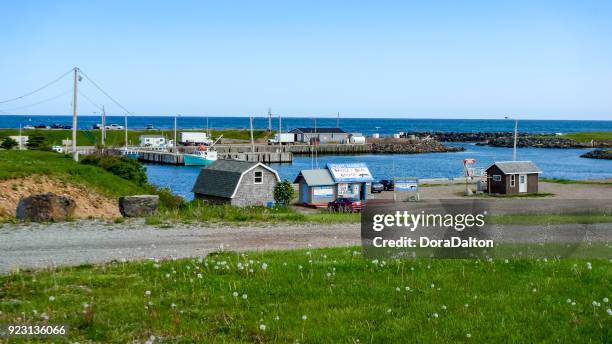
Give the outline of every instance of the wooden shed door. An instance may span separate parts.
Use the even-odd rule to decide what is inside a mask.
[[[527,192],[527,176],[523,174],[521,175],[519,175],[519,192],[522,193]]]

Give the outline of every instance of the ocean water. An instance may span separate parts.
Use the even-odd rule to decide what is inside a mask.
[[[515,123],[511,120],[451,119],[421,119],[399,118],[340,118],[339,123],[341,128],[348,132],[356,132],[368,135],[378,132],[384,136],[403,131],[479,132],[513,131]],[[592,131],[612,131],[612,121],[520,120],[519,125],[520,132],[539,133],[562,133]],[[72,116],[30,116],[0,115],[0,128],[18,128],[19,126],[44,124],[49,125],[56,123],[63,125],[72,125]],[[173,128],[174,118],[167,116],[129,116],[128,121],[128,127],[136,129],[143,128],[150,124],[159,129],[168,129]],[[208,123],[210,128],[249,128],[249,117],[221,117],[209,116]],[[315,119],[309,118],[286,117],[282,119],[282,129],[287,131],[297,127],[311,127],[315,125]],[[178,117],[177,122],[177,127],[186,129],[201,128],[206,128],[206,117]],[[90,129],[101,120],[99,116],[79,116],[77,128]],[[316,127],[335,127],[337,122],[336,118],[316,118]],[[254,117],[254,129],[268,129],[268,117]],[[107,116],[107,124],[116,124],[123,125],[124,117]],[[273,118],[272,122],[274,130],[278,130],[278,118]]]
[[[329,162],[339,163],[358,162],[363,162],[367,164],[376,179],[381,179],[393,177],[446,178],[461,177],[463,169],[462,163],[464,158],[473,158],[477,160],[476,166],[486,168],[495,161],[512,160],[512,149],[499,147],[479,146],[469,143],[457,143],[452,145],[466,147],[464,152],[411,154],[374,154],[341,156],[333,155],[326,155],[320,156],[315,161],[309,156],[294,156],[293,164],[271,164],[279,173],[281,178],[293,181],[300,170],[319,166],[323,167]],[[580,155],[589,150],[579,149],[518,148],[518,160],[532,160],[543,170],[542,177],[551,178],[560,178],[582,180],[612,178],[612,160],[604,160],[580,158]],[[153,184],[163,187],[168,187],[178,194],[189,199],[194,198],[191,189],[201,167],[193,166],[177,166],[146,164],[148,178]]]

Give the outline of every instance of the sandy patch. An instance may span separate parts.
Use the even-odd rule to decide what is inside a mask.
[[[75,218],[102,218],[109,219],[116,218],[121,216],[116,199],[103,196],[89,190],[82,186],[66,183],[43,176],[33,176],[25,178],[20,178],[0,181],[0,217],[15,217],[15,210],[20,199],[31,195],[51,192],[56,194],[71,197],[76,203]]]

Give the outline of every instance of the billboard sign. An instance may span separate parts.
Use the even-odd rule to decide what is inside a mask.
[[[371,173],[366,164],[362,163],[354,163],[340,164],[328,163],[327,167],[336,183],[359,182],[370,182],[374,180]]]
[[[396,180],[395,183],[395,190],[400,191],[417,191],[418,189],[418,180],[414,179],[410,180]]]
[[[313,188],[313,197],[316,198],[330,198],[334,196],[334,192],[332,187],[317,187]]]

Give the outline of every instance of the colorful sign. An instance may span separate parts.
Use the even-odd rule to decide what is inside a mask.
[[[313,197],[316,198],[330,198],[334,196],[333,188],[331,187],[317,187],[313,188]]]
[[[327,167],[335,181],[338,183],[345,182],[369,182],[374,180],[371,173],[365,163],[356,163],[338,164],[328,163]]]

